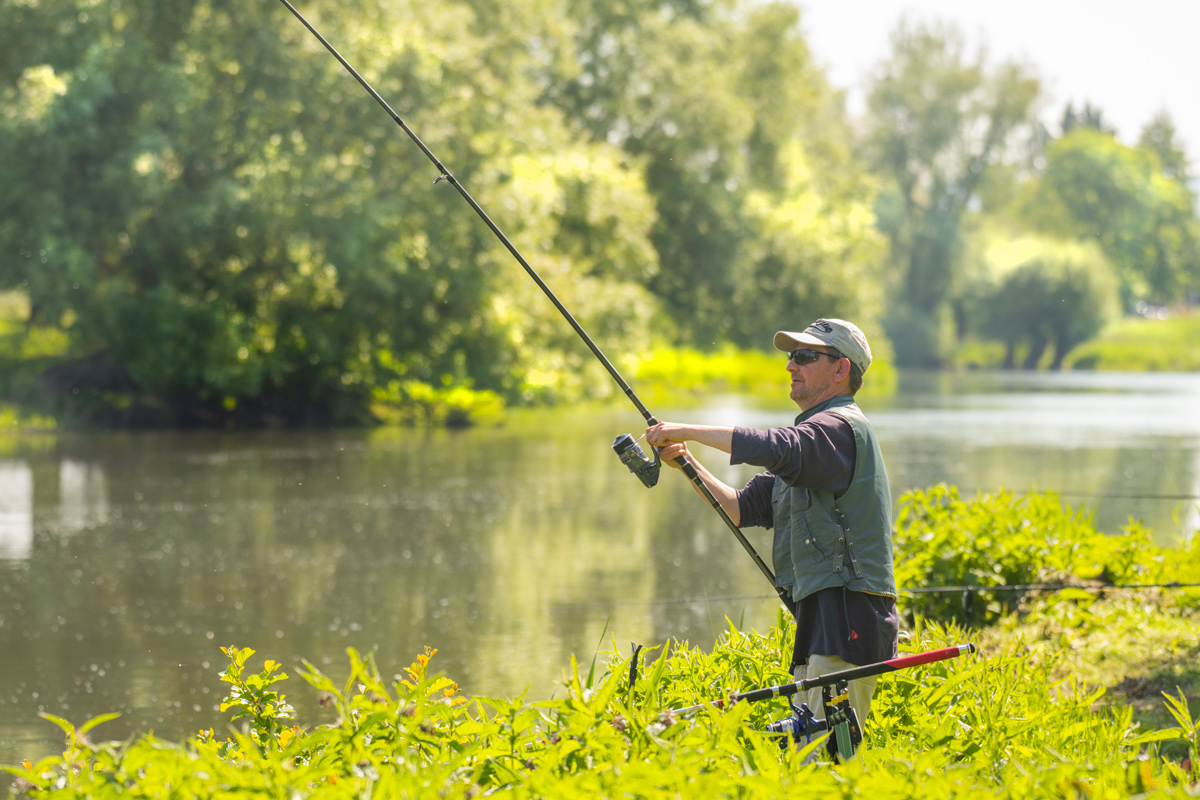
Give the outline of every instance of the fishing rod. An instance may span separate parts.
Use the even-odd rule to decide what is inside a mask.
[[[974,643],[969,643],[907,655],[875,663],[803,679],[799,681],[733,694],[729,698],[672,710],[674,716],[696,712],[708,708],[724,709],[739,702],[753,702],[780,697],[788,698],[792,715],[767,724],[766,732],[785,735],[781,747],[791,739],[799,748],[811,742],[813,735],[826,731],[832,732],[826,747],[832,757],[843,762],[852,758],[862,739],[861,727],[854,708],[850,705],[848,687],[850,681],[950,659],[975,652]],[[795,704],[792,695],[821,687],[824,718],[817,718],[805,703]]]
[[[297,9],[289,0],[280,0],[283,4],[359,83],[436,167],[440,175],[433,181],[435,185],[443,180],[448,181],[506,248],[553,304],[595,356],[644,418],[648,427],[659,423],[594,341],[513,244],[464,187],[416,134],[369,83]],[[788,591],[778,586],[774,574],[708,488],[691,462],[685,458],[680,465],[683,472],[724,522],[775,590],[782,604],[795,616],[795,604]],[[653,448],[654,458],[648,458],[629,433],[617,437],[612,446],[621,462],[649,488],[657,483],[661,462],[658,448]]]
[[[777,685],[734,694],[725,699],[720,699],[674,710],[675,714],[691,713],[707,708],[723,709],[740,702],[754,702],[779,697],[786,697],[815,688],[834,685],[840,682],[875,676],[904,669],[955,658],[968,653],[974,653],[976,649],[972,642],[925,652],[906,655],[883,661],[804,679],[791,683]]]

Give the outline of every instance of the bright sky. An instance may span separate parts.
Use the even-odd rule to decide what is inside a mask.
[[[1200,0],[1140,0],[1136,2],[1105,0],[1006,0],[986,3],[975,0],[796,0],[804,11],[802,24],[814,53],[835,86],[849,90],[849,109],[856,114],[864,107],[862,87],[873,66],[890,53],[889,35],[906,12],[919,21],[938,19],[955,23],[967,37],[970,54],[981,42],[988,47],[990,64],[1011,58],[1034,65],[1049,101],[1042,117],[1056,135],[1062,112],[1069,100],[1079,109],[1085,101],[1099,107],[1123,143],[1135,144],[1144,125],[1160,110],[1168,110],[1194,171],[1200,168]]]

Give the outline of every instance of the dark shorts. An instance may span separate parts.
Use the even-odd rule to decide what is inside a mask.
[[[802,599],[797,606],[797,627],[792,667],[805,664],[810,655],[837,656],[848,663],[860,666],[890,659],[898,655],[899,621],[894,598],[832,588],[819,591]]]

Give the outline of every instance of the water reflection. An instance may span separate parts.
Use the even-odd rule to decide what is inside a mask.
[[[627,474],[608,447],[617,433],[641,431],[638,415],[619,408],[611,412],[542,414],[495,429],[425,432],[341,432],[61,436],[54,446],[0,459],[0,762],[36,758],[61,746],[56,729],[36,716],[39,708],[78,721],[113,710],[125,716],[98,731],[107,739],[146,729],[175,740],[201,727],[220,726],[220,644],[247,646],[289,665],[305,658],[343,678],[344,648],[375,649],[384,674],[398,674],[426,644],[440,649],[433,664],[476,694],[549,696],[573,653],[587,670],[596,652],[677,638],[708,646],[730,616],[739,625],[763,627],[777,614],[767,585],[713,513],[672,473],[651,491]],[[1157,375],[1132,388],[1124,379],[1100,376],[979,376],[906,376],[896,396],[862,400],[880,431],[895,490],[949,480],[969,489],[1045,487],[1094,497],[1101,526],[1115,531],[1131,514],[1170,536],[1196,529],[1196,504],[1139,495],[1200,495],[1200,378]],[[723,397],[692,411],[660,410],[661,416],[775,426],[791,419],[791,409]],[[307,723],[325,720],[306,684],[293,680],[283,686]],[[748,479],[754,469],[724,465],[710,455],[708,466],[732,484]],[[747,536],[766,555],[769,533],[750,529]]]
[[[26,560],[31,555],[33,536],[33,518],[32,473],[28,466],[21,462],[0,463],[0,560]]]

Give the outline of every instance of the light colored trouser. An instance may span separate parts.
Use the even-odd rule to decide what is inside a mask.
[[[877,675],[850,681],[848,685],[850,706],[854,709],[859,725],[860,731],[865,729],[865,721],[870,709],[870,703],[876,687]],[[794,674],[796,680],[816,677],[855,667],[836,656],[810,655],[806,665],[796,667]],[[806,704],[817,718],[825,717],[821,688],[814,688],[800,694],[800,701]]]

